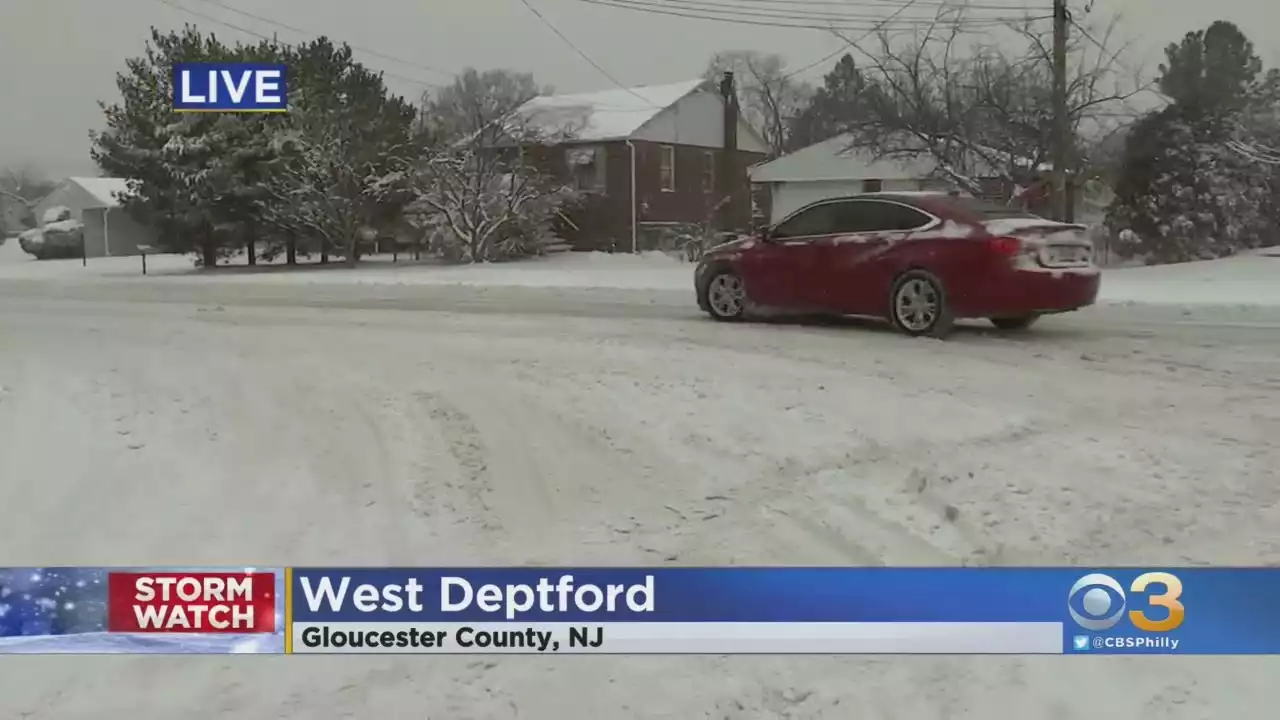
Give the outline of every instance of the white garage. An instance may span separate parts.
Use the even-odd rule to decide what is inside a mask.
[[[135,221],[120,207],[119,196],[128,193],[127,180],[119,178],[82,177],[69,177],[62,182],[35,207],[36,217],[41,219],[48,209],[61,206],[70,209],[72,218],[84,224],[85,257],[123,256],[140,254],[139,247],[154,244],[158,235],[156,231]]]
[[[770,220],[776,222],[797,209],[815,201],[865,192],[908,190],[950,189],[948,181],[934,177],[936,163],[927,155],[903,160],[876,159],[870,153],[852,148],[848,136],[838,136],[750,168],[751,182],[768,188]]]

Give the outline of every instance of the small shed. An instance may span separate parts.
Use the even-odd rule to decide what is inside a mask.
[[[118,198],[128,193],[127,181],[122,178],[69,177],[62,182],[35,207],[36,218],[43,219],[46,210],[58,206],[69,207],[73,219],[79,220],[84,226],[85,253],[87,257],[122,256],[139,255],[139,246],[155,245],[158,235],[155,230],[137,222],[122,209]]]

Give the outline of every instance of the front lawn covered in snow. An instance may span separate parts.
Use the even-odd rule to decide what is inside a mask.
[[[214,272],[197,271],[189,256],[161,255],[148,257],[149,281],[303,284],[412,285],[459,285],[479,287],[584,288],[693,292],[693,265],[662,253],[612,254],[593,252],[557,254],[513,263],[485,263],[455,267],[412,262],[402,257],[398,263],[389,255],[371,256],[357,268],[313,265],[288,268],[281,262],[260,264],[255,268],[227,265]],[[1225,259],[1104,271],[1099,303],[1138,303],[1168,305],[1231,305],[1280,306],[1280,250],[1275,248]],[[0,278],[51,279],[60,280],[142,278],[140,258],[95,258],[84,268],[79,260],[34,262],[14,247],[0,247]]]

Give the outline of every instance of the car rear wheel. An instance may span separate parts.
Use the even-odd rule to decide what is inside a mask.
[[[740,276],[730,271],[720,271],[711,277],[706,286],[705,293],[705,306],[713,319],[720,321],[736,321],[744,316],[747,302],[744,282]]]
[[[936,276],[924,271],[916,270],[902,274],[895,283],[891,292],[890,320],[899,331],[912,336],[944,337],[952,329],[953,320],[942,283]]]
[[[1027,329],[1039,319],[1039,315],[1035,314],[1013,317],[994,317],[990,318],[991,323],[997,328],[1001,330],[1012,331]]]

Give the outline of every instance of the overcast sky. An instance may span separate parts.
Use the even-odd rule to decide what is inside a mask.
[[[541,82],[562,91],[583,91],[616,87],[539,20],[521,0],[0,0],[0,167],[35,166],[51,177],[97,173],[88,155],[87,132],[102,122],[96,101],[115,98],[114,77],[125,57],[140,54],[150,26],[173,29],[189,21],[231,40],[253,40],[250,35],[172,7],[178,5],[246,30],[296,41],[322,34],[396,58],[402,62],[356,52],[367,65],[403,77],[387,77],[394,91],[417,98],[424,87],[448,79],[448,73],[464,67],[509,67],[533,72]],[[782,54],[793,67],[801,67],[837,49],[841,42],[825,31],[739,25],[639,12],[575,0],[527,0],[558,29],[618,81],[630,85],[659,84],[697,77],[714,50],[746,48]],[[1280,61],[1275,0],[1095,0],[1091,18],[1122,14],[1120,33],[1136,42],[1130,63],[1156,69],[1163,45],[1218,18],[1234,21],[1250,35],[1266,63]],[[773,12],[790,4],[807,13],[821,12],[880,17],[893,12],[906,0],[692,0],[704,5],[738,7],[743,13]],[[976,4],[1038,7],[1042,0],[972,0]],[[940,0],[919,0],[905,15],[930,14]],[[691,0],[642,0],[648,6],[678,5]],[[230,7],[275,21],[276,25],[231,12]],[[984,9],[974,14],[1001,15],[1003,11]],[[821,66],[804,76],[821,79]],[[1082,10],[1086,0],[1071,0],[1072,6]],[[307,31],[304,36],[279,24]]]

